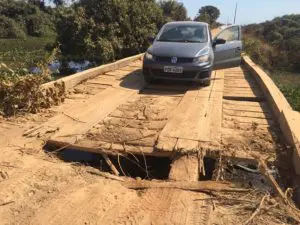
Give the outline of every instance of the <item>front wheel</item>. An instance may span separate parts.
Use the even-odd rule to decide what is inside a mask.
[[[210,86],[211,84],[211,75],[212,71],[206,71],[208,72],[204,72],[203,77],[206,77],[206,79],[202,82],[203,86]]]
[[[211,81],[212,80],[208,79],[204,81],[203,81],[202,85],[206,87],[211,85]]]

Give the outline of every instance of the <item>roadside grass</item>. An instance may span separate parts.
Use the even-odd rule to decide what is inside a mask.
[[[271,73],[271,77],[276,84],[283,93],[286,98],[293,108],[295,110],[300,112],[300,73],[295,73],[279,71],[274,71]]]

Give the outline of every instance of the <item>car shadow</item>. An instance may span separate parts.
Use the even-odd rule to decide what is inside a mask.
[[[174,95],[183,94],[189,90],[199,90],[203,88],[204,88],[201,83],[191,81],[187,81],[165,80],[157,80],[153,83],[149,84],[145,82],[143,76],[142,69],[138,69],[134,71],[129,73],[129,74],[122,78],[122,80],[119,85],[123,88],[135,90],[139,90],[140,95],[141,94],[162,95]]]

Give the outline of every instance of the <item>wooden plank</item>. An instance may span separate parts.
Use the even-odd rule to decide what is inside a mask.
[[[187,91],[182,100],[174,112],[173,115],[162,131],[158,139],[158,143],[161,147],[163,144],[164,138],[174,138],[178,139],[175,150],[180,151],[195,151],[199,149],[199,142],[215,142],[221,139],[219,137],[221,127],[222,117],[222,91],[224,79],[224,73],[218,71],[213,74],[211,86],[194,90]]]
[[[69,107],[64,109],[64,111],[58,115],[50,119],[45,123],[35,133],[40,135],[47,132],[50,128],[58,130],[50,137],[53,139],[67,142],[71,143],[75,143],[79,137],[87,132],[92,126],[96,124],[102,120],[110,113],[114,110],[121,104],[129,98],[137,94],[144,84],[140,74],[136,74],[136,75],[128,77],[128,85],[130,88],[117,87],[115,88],[111,87],[101,92],[86,100],[79,103],[75,103]]]
[[[227,109],[223,108],[223,111],[224,115],[230,116],[234,116],[247,117],[251,118],[268,119],[272,119],[272,117],[271,113],[257,112],[252,112],[239,110]]]
[[[109,75],[117,77],[123,77],[132,73],[133,72],[130,72],[122,70],[113,70],[115,71],[111,71],[104,74],[107,75]],[[134,70],[137,71],[137,70],[138,69]]]
[[[178,140],[178,138],[167,137],[160,135],[158,139],[155,147],[160,151],[165,151],[165,152],[169,151],[172,152],[174,150]]]
[[[81,140],[77,141],[79,142],[75,144],[70,144],[69,142],[65,142],[56,140],[49,140],[46,144],[50,147],[60,148],[64,147],[66,149],[71,149],[73,150],[94,153],[100,153],[98,154],[104,153],[108,155],[115,155],[122,154],[120,155],[134,154],[143,156],[143,155],[147,156],[166,157],[173,157],[174,153],[173,152],[163,151],[154,151],[152,147],[131,146],[129,145],[125,146],[118,144],[107,143],[99,141]]]
[[[252,124],[253,123],[257,123],[259,125],[267,125],[271,126],[275,124],[273,120],[272,119],[256,118],[235,116],[231,116],[223,115],[224,120],[240,123],[248,123]]]
[[[199,162],[198,157],[194,156],[182,155],[184,156],[179,156],[173,160],[172,164],[171,165],[171,169],[169,175],[169,180],[178,181],[198,181],[199,179]]]
[[[120,82],[118,81],[117,80],[112,78],[108,79],[109,78],[102,78],[101,76],[97,78],[92,80],[87,81],[87,84],[97,84],[104,85],[113,86],[118,84]]]
[[[229,105],[227,106],[231,105],[235,107],[244,106],[250,107],[265,108],[263,107],[267,108],[268,106],[269,105],[265,102],[255,102],[239,101],[229,100],[223,99],[223,104],[225,105]]]
[[[67,76],[54,81],[49,82],[42,85],[41,84],[41,88],[44,90],[48,89],[53,88],[58,84],[60,84],[64,86],[65,91],[67,91],[72,88],[84,81],[91,78],[95,77],[106,72],[115,70],[122,67],[129,65],[132,62],[138,60],[138,62],[141,62],[140,59],[143,55],[144,54],[140,54],[138,55],[119,60],[115,62],[97,67],[93,68],[77,73],[73,75]],[[140,69],[142,67],[141,63],[140,65]]]

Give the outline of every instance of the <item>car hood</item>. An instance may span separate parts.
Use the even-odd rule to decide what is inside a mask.
[[[155,41],[152,46],[148,49],[148,52],[156,56],[175,57],[181,57],[192,58],[198,56],[198,54],[204,47],[208,46],[208,43],[191,43],[171,42],[163,42]]]

